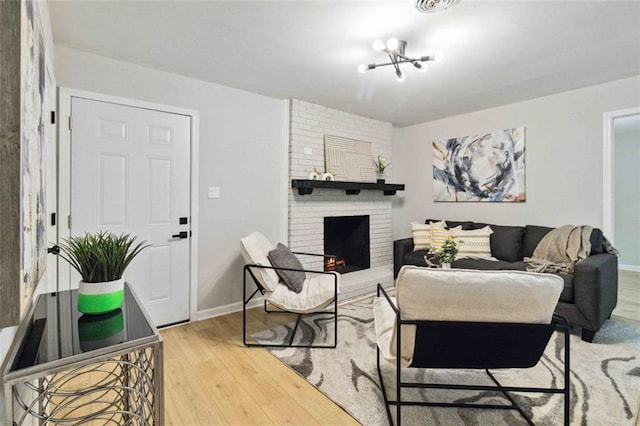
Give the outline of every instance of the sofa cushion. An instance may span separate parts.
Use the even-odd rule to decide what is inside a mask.
[[[461,229],[466,230],[476,229],[478,228],[474,228],[474,222],[470,221],[448,221],[437,219],[426,219],[424,224],[428,224],[431,222],[439,222],[441,221],[445,223],[445,227],[449,229],[455,228],[456,227],[461,226]]]
[[[493,228],[493,226],[495,225],[486,223],[478,222],[471,222],[471,228],[469,229],[481,229],[487,226],[489,226]]]
[[[477,229],[473,227],[474,223],[469,221],[446,221],[447,225],[449,229],[453,229],[459,226],[460,226],[462,230],[468,230]]]
[[[308,273],[300,293],[293,292],[283,284],[278,284],[274,292],[270,294],[267,299],[269,303],[279,308],[290,312],[301,313],[306,313],[315,312],[325,307],[334,301],[336,294],[336,285],[339,292],[340,274],[336,272],[324,274],[318,274]]]
[[[492,256],[500,260],[511,262],[523,261],[523,240],[525,228],[520,226],[507,226],[491,225],[491,229],[494,231],[491,237],[491,252]]]
[[[426,267],[427,265],[425,258],[427,251],[425,248],[420,250],[416,250],[408,253],[404,255],[403,262],[404,265],[408,265],[421,266]]]
[[[544,236],[554,228],[550,227],[539,226],[531,225],[526,225],[525,228],[523,240],[522,255],[524,257],[532,257],[534,251],[538,244]]]
[[[452,268],[461,269],[493,270],[515,270],[526,271],[526,264],[523,262],[511,262],[482,259],[459,259],[452,262]]]
[[[601,230],[597,228],[593,228],[590,238],[591,248],[591,255],[604,253],[603,240],[603,234]]]
[[[573,292],[573,274],[567,274],[559,273],[553,275],[557,275],[563,279],[564,285],[562,292],[560,296],[560,301],[563,302],[574,303]]]

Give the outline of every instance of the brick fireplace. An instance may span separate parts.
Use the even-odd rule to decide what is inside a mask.
[[[315,189],[310,195],[299,195],[297,191],[289,189],[289,244],[293,251],[313,253],[325,253],[325,218],[368,216],[369,252],[369,267],[342,275],[340,292],[343,299],[374,292],[377,282],[389,286],[393,281],[392,229],[392,196],[385,196],[382,192],[363,190],[357,195],[346,195],[344,190],[328,189]],[[324,172],[324,134],[372,142],[373,156],[380,154],[392,162],[392,124],[363,117],[298,100],[292,99],[290,103],[289,179],[307,179],[310,172],[315,168]],[[303,256],[299,258],[305,267],[323,271],[324,261],[321,257]],[[388,169],[387,180],[392,181],[392,164]]]

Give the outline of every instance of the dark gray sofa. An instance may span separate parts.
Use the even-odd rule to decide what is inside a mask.
[[[582,339],[588,342],[592,342],[597,331],[610,316],[617,303],[618,271],[617,256],[605,252],[603,244],[603,233],[595,227],[590,237],[591,253],[588,258],[576,264],[573,274],[557,274],[564,279],[564,288],[555,311],[569,320],[571,324],[582,328]],[[490,242],[492,255],[499,261],[472,259],[459,259],[452,263],[452,268],[493,270],[526,270],[525,257],[531,257],[538,243],[553,228],[533,225],[519,226],[505,226],[467,221],[446,221],[449,227],[462,226],[462,230],[480,229],[489,224],[493,231]],[[407,238],[394,241],[394,277],[403,265],[427,266],[424,257],[427,250],[413,250],[413,238]],[[425,223],[438,220],[428,218]]]

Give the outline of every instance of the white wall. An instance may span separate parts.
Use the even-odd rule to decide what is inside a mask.
[[[433,218],[468,220],[499,224],[531,224],[553,226],[568,224],[586,224],[602,227],[602,179],[603,112],[640,106],[640,76],[630,78],[522,102],[402,128],[394,128],[394,162],[403,166],[394,168],[394,181],[406,184],[406,190],[394,199],[393,219],[395,239],[411,236],[409,222]],[[521,126],[526,127],[526,203],[436,203],[432,201],[432,141]]]
[[[280,173],[285,169],[283,149],[283,101],[91,54],[61,46],[56,46],[56,73],[58,85],[110,95],[170,105],[199,111],[199,179],[198,310],[201,317],[216,313],[216,309],[242,301],[242,265],[239,238],[258,229],[275,242],[282,236],[283,213],[281,202],[285,189],[281,183]],[[221,199],[207,199],[207,186],[221,187]]]

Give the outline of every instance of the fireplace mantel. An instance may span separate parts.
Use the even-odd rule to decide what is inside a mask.
[[[330,181],[318,180],[296,179],[292,179],[291,184],[293,189],[297,189],[299,195],[307,195],[312,193],[314,188],[345,190],[346,195],[356,195],[360,193],[360,190],[373,190],[382,191],[386,195],[395,195],[397,191],[403,191],[406,185],[403,184],[379,183],[367,182]]]

